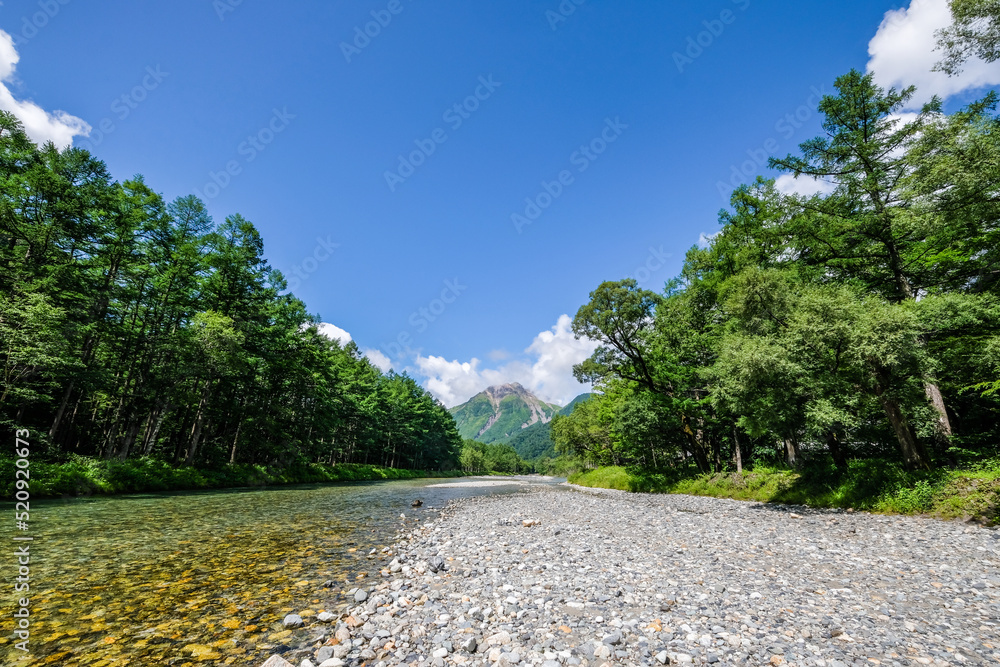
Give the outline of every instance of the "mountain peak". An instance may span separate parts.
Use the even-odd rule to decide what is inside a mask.
[[[537,423],[548,423],[559,407],[541,401],[519,383],[513,382],[505,384],[490,386],[464,404],[451,409],[460,433],[464,438],[475,439],[485,442],[505,441],[523,429]]]
[[[491,386],[482,392],[492,397],[501,398],[510,394],[534,396],[518,382],[504,384]]]

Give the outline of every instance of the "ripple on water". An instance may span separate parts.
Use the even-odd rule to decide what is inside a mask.
[[[401,481],[315,487],[293,487],[41,502],[32,506],[30,659],[15,664],[103,667],[131,664],[195,664],[199,662],[258,666],[270,653],[307,643],[314,633],[307,629],[285,630],[280,622],[286,613],[297,613],[307,618],[324,610],[339,611],[345,591],[378,574],[378,562],[367,559],[370,549],[389,543],[400,526],[400,512],[413,519],[427,518],[452,498],[520,490],[517,485],[441,486],[430,480]],[[22,656],[10,635],[0,638],[0,664],[13,664]],[[11,619],[19,593],[6,595],[0,607],[0,615]],[[422,510],[409,507],[417,494],[425,502]]]

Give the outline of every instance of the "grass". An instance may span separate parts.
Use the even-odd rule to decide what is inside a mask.
[[[461,471],[439,472],[404,470],[371,465],[353,464],[326,465],[304,464],[283,468],[241,464],[209,470],[172,466],[162,461],[145,458],[124,461],[74,457],[65,463],[31,462],[29,491],[32,498],[101,495],[296,484],[463,476]],[[0,497],[13,500],[15,491],[15,465],[12,459],[0,458]]]
[[[910,472],[891,462],[879,460],[855,460],[842,472],[829,463],[813,464],[797,470],[759,467],[743,473],[699,474],[691,470],[652,471],[620,467],[603,467],[571,475],[569,481],[582,486],[639,492],[684,494],[801,505],[824,508],[849,508],[887,514],[922,514],[947,519],[964,519],[991,525],[1000,524],[1000,460],[992,460],[961,470],[942,469],[929,472]]]

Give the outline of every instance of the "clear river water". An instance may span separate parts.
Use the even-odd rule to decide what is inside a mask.
[[[343,608],[348,590],[380,579],[383,561],[369,559],[369,551],[389,545],[405,522],[407,526],[430,521],[449,500],[474,495],[521,492],[527,479],[505,480],[502,485],[470,486],[467,478],[283,487],[31,502],[30,624],[29,655],[16,648],[12,622],[17,600],[26,594],[13,592],[17,569],[13,555],[0,559],[5,592],[0,598],[0,664],[77,666],[228,665],[254,667],[274,653],[306,643],[315,631],[283,629],[282,618],[290,612],[307,616]],[[3,552],[14,554],[12,522],[3,521]],[[560,480],[532,478],[529,484],[553,484]],[[1,503],[8,520],[13,516],[13,503]],[[412,500],[422,499],[422,508],[411,508]]]

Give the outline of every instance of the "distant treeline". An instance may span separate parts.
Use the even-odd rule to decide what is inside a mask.
[[[532,464],[523,460],[517,452],[511,445],[502,443],[493,443],[487,444],[467,439],[463,441],[460,457],[460,465],[463,472],[474,474],[527,474],[535,471]]]
[[[824,134],[801,145],[801,155],[771,160],[770,166],[803,181],[819,178],[819,195],[786,195],[769,179],[736,189],[729,209],[721,213],[721,230],[706,246],[689,250],[681,276],[659,293],[641,290],[633,279],[602,284],[574,318],[574,333],[601,342],[593,357],[574,369],[579,380],[595,382],[602,393],[552,424],[558,449],[583,454],[592,464],[666,468],[692,462],[704,473],[742,467],[744,463],[780,460],[795,467],[803,458],[828,458],[843,471],[851,458],[883,459],[916,470],[996,456],[1000,439],[1000,128],[995,93],[948,116],[936,99],[917,114],[902,113],[915,91],[880,90],[869,77],[854,71],[836,80],[837,94],[821,100]]]
[[[121,183],[112,181],[104,164],[84,150],[34,146],[13,114],[0,112],[0,359],[3,371],[0,393],[0,420],[6,429],[31,428],[35,450],[56,461],[71,454],[123,460],[140,456],[202,467],[233,463],[287,467],[307,463],[357,463],[426,470],[456,468],[462,442],[447,410],[406,375],[382,374],[349,342],[345,347],[321,335],[303,303],[286,291],[286,281],[263,257],[263,241],[252,223],[235,214],[216,226],[199,199],[188,195],[168,204],[139,177]]]

